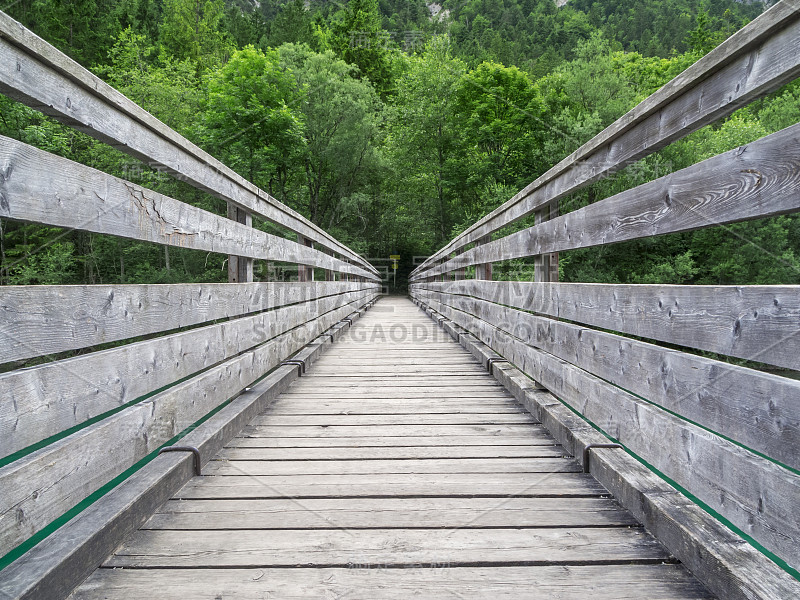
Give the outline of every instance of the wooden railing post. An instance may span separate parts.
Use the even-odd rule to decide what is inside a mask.
[[[309,282],[314,280],[314,267],[298,264],[298,282]],[[299,243],[307,247],[313,248],[313,241],[310,239],[298,234],[297,238]]]
[[[228,281],[231,283],[253,282],[253,259],[245,257],[230,255],[228,259]],[[252,214],[230,202],[227,205],[227,217],[232,220],[245,225],[249,227],[252,226]]]
[[[475,274],[475,279],[491,281],[493,277],[492,268],[492,263],[480,263],[475,266],[476,273]],[[482,238],[476,242],[476,246],[477,246],[491,242],[491,234]]]
[[[558,281],[558,252],[534,256],[534,267],[535,281],[540,282],[554,282]],[[538,225],[554,218],[558,216],[558,202],[556,201],[535,212],[535,224]]]

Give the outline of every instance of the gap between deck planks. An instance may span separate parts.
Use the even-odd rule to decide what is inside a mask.
[[[190,598],[402,598],[413,597],[500,598],[642,598],[663,599],[710,598],[705,589],[620,507],[594,479],[584,474],[550,435],[474,360],[406,299],[386,297],[264,413],[252,421],[223,451],[131,537],[74,593],[74,599],[125,598]],[[373,332],[395,330],[394,338],[374,342]],[[400,329],[414,334],[414,340],[401,339]]]

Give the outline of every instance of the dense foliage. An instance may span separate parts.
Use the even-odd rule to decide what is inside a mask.
[[[160,119],[371,259],[403,254],[405,273],[411,268],[411,257],[432,253],[460,230],[504,201],[761,12],[763,5],[721,0],[572,0],[561,8],[551,0],[350,0],[345,4],[316,0],[162,0],[21,0],[7,9],[10,14],[122,91]],[[562,254],[561,280],[648,283],[800,283],[800,221],[792,216]],[[0,284],[222,281],[225,257],[4,220],[0,224]],[[562,212],[575,209],[800,121],[800,85],[795,84],[563,201]],[[0,133],[95,167],[223,215],[224,203],[10,100],[0,96]],[[503,277],[532,277],[531,261],[511,261],[495,270]],[[275,270],[260,265],[258,277],[275,277]],[[280,233],[266,222],[256,226]]]

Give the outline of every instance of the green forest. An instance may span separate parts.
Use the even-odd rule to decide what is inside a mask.
[[[2,9],[227,165],[376,263],[394,253],[403,256],[399,285],[416,257],[429,255],[477,219],[506,200],[762,12],[766,5],[725,0],[572,0],[560,6],[552,0],[348,0],[18,0]],[[628,283],[752,284],[800,284],[800,218],[781,217],[561,254],[561,281]],[[0,224],[0,284],[59,284],[207,282],[226,281],[225,256],[4,220]],[[751,141],[800,121],[800,85],[796,82],[561,202],[562,214]],[[225,203],[7,98],[0,96],[0,133],[223,215]],[[532,260],[497,264],[496,278],[533,278]],[[278,265],[256,264],[256,280],[288,277]],[[273,225],[255,220],[255,227],[281,234]]]

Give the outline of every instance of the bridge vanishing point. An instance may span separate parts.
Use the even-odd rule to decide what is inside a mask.
[[[619,285],[557,282],[559,252],[800,212],[800,124],[561,216],[559,200],[778,89],[800,75],[800,6],[796,0],[781,1],[416,268],[410,278],[409,299],[382,295],[380,273],[362,257],[207,154],[13,20],[0,12],[0,92],[227,202],[225,218],[12,139],[0,137],[0,217],[228,255],[228,284],[9,286],[0,287],[0,571],[0,599],[401,598],[797,599],[800,590],[800,381],[785,374],[800,371],[800,286]],[[536,281],[493,281],[491,265],[514,259],[533,259]],[[258,259],[293,265],[296,282],[255,282],[252,265]],[[267,234],[253,227],[253,217],[270,222],[286,235]]]

